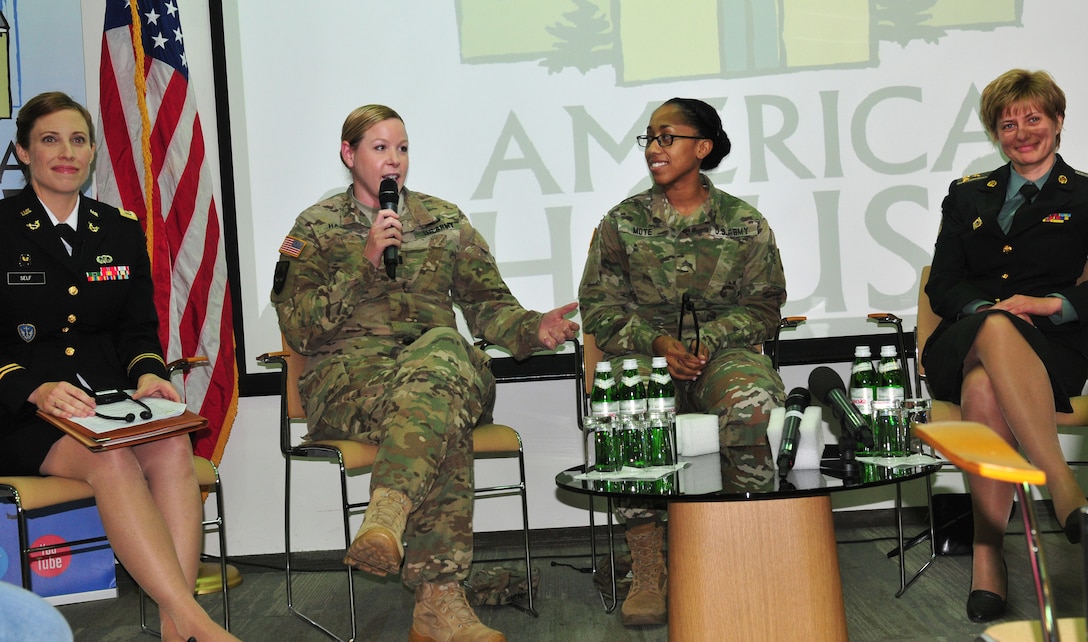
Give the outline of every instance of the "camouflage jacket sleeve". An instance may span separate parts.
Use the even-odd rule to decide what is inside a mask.
[[[454,276],[453,299],[461,308],[470,330],[474,336],[507,349],[517,358],[526,358],[534,351],[542,348],[538,340],[537,334],[543,314],[524,309],[512,294],[500,275],[498,268],[484,238],[474,229],[462,215],[461,236],[461,250],[457,256]]]
[[[340,213],[350,206],[346,197],[341,195],[326,200],[305,210],[297,219],[281,250],[271,298],[278,316],[280,328],[289,345],[304,354],[312,354],[316,348],[331,341],[340,334],[342,325],[351,319],[355,307],[365,300],[372,299],[381,288],[378,271],[364,256],[366,236],[348,226],[340,226]]]

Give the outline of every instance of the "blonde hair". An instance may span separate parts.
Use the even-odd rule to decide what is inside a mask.
[[[372,104],[362,106],[355,109],[346,117],[342,127],[341,140],[348,143],[352,149],[356,148],[366,132],[373,126],[378,123],[391,118],[404,122],[397,112],[391,108],[383,105]],[[342,155],[340,157],[341,162],[346,164]]]
[[[996,142],[998,138],[998,121],[1011,106],[1019,104],[1027,104],[1034,105],[1055,122],[1060,118],[1064,118],[1066,106],[1066,98],[1064,92],[1046,71],[1033,72],[1021,69],[1013,69],[1003,74],[988,84],[981,94],[980,107],[980,119],[991,139]],[[1060,144],[1060,132],[1055,143]]]

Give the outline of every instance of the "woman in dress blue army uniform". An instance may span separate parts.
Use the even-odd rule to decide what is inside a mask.
[[[168,380],[161,350],[144,234],[135,215],[80,195],[95,153],[93,125],[87,109],[63,93],[49,91],[24,103],[17,116],[16,152],[28,183],[20,193],[0,202],[0,258],[5,276],[0,303],[0,475],[48,475],[83,480],[93,487],[98,510],[115,555],[144,590],[160,605],[163,640],[235,640],[206,614],[193,597],[202,542],[202,509],[188,434],[97,454],[35,415],[39,411],[63,418],[88,417],[96,413],[92,390],[135,388],[133,398],[160,397],[176,401],[180,397]]]
[[[926,346],[922,357],[934,398],[960,403],[963,419],[985,423],[1046,473],[1048,490],[1068,538],[1075,544],[1080,538],[1073,512],[1087,501],[1063,455],[1057,437],[1056,412],[1072,412],[1068,397],[1081,391],[1088,373],[1088,285],[1077,283],[1088,262],[1088,179],[1065,163],[1057,153],[1065,115],[1065,95],[1047,73],[1012,70],[992,81],[981,94],[980,120],[1010,162],[986,175],[973,176],[953,183],[945,199],[927,292],[934,310],[944,319]],[[986,622],[1004,615],[1008,583],[1001,545],[1013,502],[1012,485],[969,475],[974,517],[973,578],[966,611],[972,621]]]

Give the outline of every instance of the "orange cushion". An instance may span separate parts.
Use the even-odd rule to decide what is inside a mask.
[[[0,477],[0,484],[11,486],[17,491],[20,503],[24,510],[32,510],[40,508],[93,497],[93,492],[90,486],[84,482],[60,477],[44,477],[28,476],[26,477]]]

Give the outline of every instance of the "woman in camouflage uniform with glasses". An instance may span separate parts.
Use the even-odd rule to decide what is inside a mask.
[[[783,269],[774,236],[766,220],[752,206],[716,188],[702,171],[715,169],[731,148],[717,112],[706,102],[674,97],[654,111],[644,136],[638,136],[655,186],[620,202],[603,218],[594,234],[579,291],[582,322],[617,371],[623,358],[637,357],[644,376],[652,356],[664,356],[677,387],[677,411],[718,414],[721,452],[730,462],[731,483],[745,485],[772,483],[773,465],[766,434],[770,411],[784,401],[783,382],[759,347],[776,329],[786,294]],[[616,512],[625,520],[633,565],[633,585],[622,607],[624,625],[664,624],[667,578],[662,551],[664,511],[657,507],[621,505]],[[682,325],[683,336],[673,336]],[[683,299],[691,302],[682,312]]]

